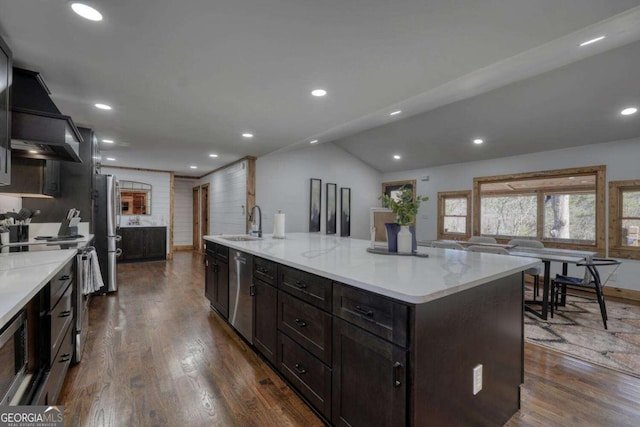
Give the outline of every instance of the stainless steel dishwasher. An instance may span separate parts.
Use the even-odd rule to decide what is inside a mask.
[[[248,342],[252,343],[253,335],[253,320],[254,304],[252,280],[253,280],[253,260],[252,256],[236,250],[230,249],[229,272],[229,322]]]

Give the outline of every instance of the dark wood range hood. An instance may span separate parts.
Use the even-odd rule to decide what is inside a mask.
[[[50,92],[39,73],[14,67],[13,72],[13,82],[11,98],[12,123],[11,138],[12,156],[47,160],[59,160],[77,162],[81,162],[79,155],[79,146],[83,141],[82,136],[70,117],[62,114],[50,98]]]

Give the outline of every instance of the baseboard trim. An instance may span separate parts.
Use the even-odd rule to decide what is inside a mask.
[[[640,301],[640,291],[620,288],[608,286],[604,286],[604,292],[605,296],[609,296],[623,299],[636,301]]]
[[[184,251],[192,251],[193,249],[193,245],[174,245],[173,247],[173,251],[175,252]]]

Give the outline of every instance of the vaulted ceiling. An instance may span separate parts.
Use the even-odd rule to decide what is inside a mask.
[[[640,0],[491,0],[480,2],[469,0],[328,0],[324,1],[276,0],[137,0],[85,1],[101,11],[105,20],[92,23],[73,14],[66,0],[0,0],[0,34],[13,49],[16,64],[42,73],[60,110],[115,144],[102,144],[103,156],[117,159],[104,164],[172,170],[184,175],[198,175],[247,155],[259,156],[283,149],[333,141],[380,171],[400,170],[634,137],[640,135],[638,117],[619,118],[619,112],[625,105],[640,105],[639,85],[634,81],[640,59]],[[604,41],[580,48],[579,43],[602,34]],[[329,93],[320,99],[309,95],[312,89],[325,88]],[[113,105],[111,112],[94,109],[96,101]],[[483,137],[486,143],[474,147],[469,140]],[[396,161],[390,156],[400,153],[403,159]],[[254,138],[241,137],[249,131]]]

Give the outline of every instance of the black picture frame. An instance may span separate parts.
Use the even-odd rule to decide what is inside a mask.
[[[351,229],[350,224],[351,198],[351,188],[341,187],[341,209],[340,236],[345,237],[349,237]]]
[[[326,183],[326,192],[325,215],[325,230],[326,234],[336,234],[337,228],[337,184],[333,183]]]
[[[322,182],[320,179],[310,178],[310,203],[309,226],[309,232],[319,232],[321,225],[321,202],[322,188],[321,186]]]

